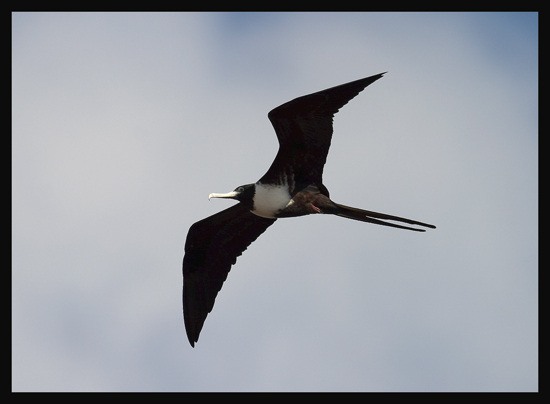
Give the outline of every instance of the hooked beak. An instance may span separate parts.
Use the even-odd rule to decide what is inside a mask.
[[[238,192],[234,191],[227,193],[224,194],[212,193],[209,195],[209,200],[212,198],[229,198],[234,199],[238,194]]]

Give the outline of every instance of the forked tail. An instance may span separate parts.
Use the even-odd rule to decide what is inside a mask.
[[[407,223],[413,225],[417,225],[432,228],[436,228],[436,226],[400,217],[385,214],[371,211],[364,210],[343,205],[337,204],[335,205],[341,210],[336,215],[347,218],[360,221],[398,228],[424,232],[426,229],[413,228],[383,221],[378,219],[397,221]]]

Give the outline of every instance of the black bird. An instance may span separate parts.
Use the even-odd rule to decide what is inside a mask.
[[[206,317],[213,308],[215,299],[238,256],[270,226],[279,218],[321,213],[338,215],[347,218],[381,225],[417,231],[425,230],[386,222],[379,219],[396,221],[433,228],[433,225],[399,217],[350,207],[335,203],[329,197],[329,193],[321,180],[333,132],[332,119],[339,109],[370,84],[382,77],[383,73],[297,98],[283,104],[269,112],[268,116],[275,130],[279,143],[279,150],[272,164],[264,176],[255,183],[237,187],[234,191],[224,194],[210,194],[209,198],[228,198],[239,200],[238,204],[193,224],[189,230],[186,241],[183,263],[183,312],[187,336],[192,347],[197,342]]]

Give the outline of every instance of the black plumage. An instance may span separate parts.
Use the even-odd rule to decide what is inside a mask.
[[[367,86],[383,76],[379,74],[294,99],[270,111],[268,115],[279,140],[279,150],[270,168],[256,183],[242,186],[227,194],[210,194],[214,197],[237,199],[239,203],[192,225],[187,236],[183,266],[183,302],[184,320],[188,339],[192,346],[197,342],[206,317],[213,307],[215,299],[238,256],[271,225],[279,218],[321,213],[332,214],[360,221],[417,231],[425,230],[382,221],[389,220],[432,228],[436,226],[404,218],[355,208],[335,203],[330,199],[328,189],[322,184],[322,176],[332,137],[333,129],[332,121],[335,113]]]

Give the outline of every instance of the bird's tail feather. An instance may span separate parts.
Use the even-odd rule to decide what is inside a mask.
[[[410,230],[424,232],[426,229],[413,228],[383,221],[378,219],[397,221],[407,223],[413,225],[418,225],[433,228],[437,228],[433,225],[400,217],[385,214],[371,211],[364,210],[343,205],[336,204],[340,210],[336,215],[347,218],[381,225]]]

